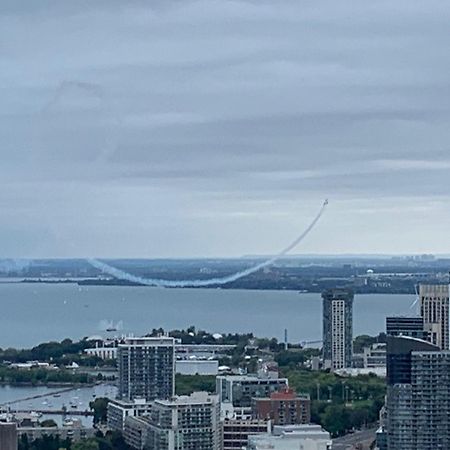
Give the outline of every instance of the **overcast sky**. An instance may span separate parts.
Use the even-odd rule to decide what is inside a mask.
[[[155,257],[234,256],[275,252],[299,235],[317,212],[324,198],[331,199],[328,211],[297,253],[450,253],[450,3],[441,0],[317,1],[230,1],[226,0],[134,1],[34,1],[0,0],[0,257]]]

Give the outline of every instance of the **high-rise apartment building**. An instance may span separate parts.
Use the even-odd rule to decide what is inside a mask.
[[[450,449],[450,351],[440,351],[437,346],[425,341],[403,336],[397,337],[387,336],[387,399],[386,404],[387,418],[386,422],[388,450],[423,450]]]
[[[220,403],[217,395],[211,395],[205,392],[196,392],[189,396],[174,397],[168,400],[154,400],[150,415],[145,419],[149,424],[146,434],[144,448],[148,450],[221,450],[222,446],[222,432],[220,420]]]
[[[151,401],[155,399],[168,399],[174,395],[175,359],[175,342],[173,338],[165,337],[159,338],[128,338],[124,343],[119,344],[117,353],[119,373],[119,398],[123,400],[132,401],[136,399],[144,399],[147,401]]]
[[[323,349],[324,367],[334,370],[351,367],[352,357],[353,329],[353,321],[352,317],[354,293],[348,289],[331,289],[322,292],[323,304]]]
[[[421,284],[419,287],[420,309],[421,315],[424,321],[424,327],[425,331],[428,335],[427,339],[433,344],[438,346],[442,350],[449,350],[449,285],[441,285]]]
[[[392,336],[407,336],[423,340],[427,340],[427,334],[424,329],[424,322],[423,317],[419,316],[392,316],[386,318],[386,334]]]

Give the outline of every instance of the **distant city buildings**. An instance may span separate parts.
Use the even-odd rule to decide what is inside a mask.
[[[136,399],[143,399],[150,401],[157,399],[167,399],[173,397],[175,392],[175,339],[168,337],[162,337],[158,338],[128,338],[122,343],[118,345],[117,353],[119,373],[119,398],[123,400],[132,401]]]
[[[442,350],[449,350],[449,284],[434,285],[428,284],[421,284],[419,287],[420,313],[424,322],[424,330],[428,335],[428,339],[432,344],[436,345]]]
[[[396,337],[388,336],[387,347],[387,399],[386,404],[387,418],[386,422],[387,430],[387,450],[427,450],[450,449],[450,352],[440,350],[437,346],[425,341],[403,336]]]
[[[324,368],[335,370],[351,367],[352,361],[353,329],[353,301],[354,295],[352,291],[348,289],[330,289],[322,292],[323,304],[323,350]]]
[[[179,339],[175,339],[175,355],[177,360],[184,360],[188,361],[193,360],[217,360],[235,348],[235,345],[211,344],[183,344]],[[106,360],[113,360],[117,358],[117,346],[128,338],[124,336],[120,338],[109,339],[98,336],[91,336],[88,340],[96,343],[94,347],[84,349],[84,351],[87,355],[97,357]]]

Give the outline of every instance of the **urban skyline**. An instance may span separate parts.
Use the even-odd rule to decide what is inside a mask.
[[[316,1],[276,0],[41,0],[37,2],[0,1],[0,303],[0,450],[450,450],[450,250],[447,246],[450,217],[449,37],[450,4],[439,0]]]

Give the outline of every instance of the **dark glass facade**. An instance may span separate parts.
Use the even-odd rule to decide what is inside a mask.
[[[413,317],[401,316],[395,316],[391,317],[386,317],[386,334],[392,336],[407,336],[419,339],[426,340],[427,334],[424,330],[424,321],[422,317],[418,316]]]
[[[323,306],[323,352],[324,364],[326,368],[337,369],[351,367],[352,363],[353,327],[353,305],[354,293],[349,289],[332,289],[322,292]]]

